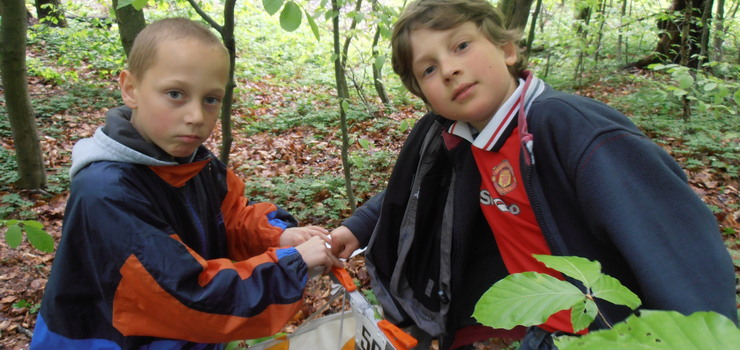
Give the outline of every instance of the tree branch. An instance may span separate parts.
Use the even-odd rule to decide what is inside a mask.
[[[193,0],[187,0],[187,1],[199,15],[223,36],[223,26],[220,25],[211,18],[206,12],[202,10],[198,4]]]

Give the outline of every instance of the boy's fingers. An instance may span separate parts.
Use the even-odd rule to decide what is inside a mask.
[[[322,227],[318,226],[307,226],[305,227],[304,227],[310,234],[319,235],[319,234],[324,235],[328,235],[329,233],[329,231]]]
[[[342,262],[331,254],[327,254],[327,256],[329,260],[325,266],[324,271],[324,273],[328,273],[331,269],[333,267],[342,267],[344,266]]]

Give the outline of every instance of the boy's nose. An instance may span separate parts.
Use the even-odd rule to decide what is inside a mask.
[[[462,72],[461,68],[459,66],[455,65],[446,65],[448,66],[442,68],[442,72],[445,79],[446,80],[448,81],[461,74]]]
[[[187,124],[200,124],[203,122],[204,118],[204,113],[201,107],[197,105],[194,106],[188,109],[185,120]]]

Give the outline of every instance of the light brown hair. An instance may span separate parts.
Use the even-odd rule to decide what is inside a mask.
[[[127,69],[136,79],[141,79],[146,71],[155,61],[159,44],[168,40],[176,40],[184,38],[191,38],[199,40],[208,45],[222,48],[228,57],[228,52],[220,39],[206,27],[196,22],[186,18],[168,18],[156,21],[146,26],[137,36],[128,57],[127,65]]]
[[[487,0],[416,0],[407,6],[395,24],[391,40],[392,50],[392,65],[394,72],[398,74],[407,89],[428,103],[416,80],[412,69],[413,53],[411,48],[410,35],[412,31],[419,29],[445,30],[453,28],[466,22],[472,22],[476,24],[489,41],[498,46],[511,42],[516,44],[522,37],[521,31],[507,29],[504,25],[503,14]],[[523,59],[523,55],[517,55],[517,62],[509,68],[509,72],[515,77],[519,77],[520,73],[526,68],[526,60]]]

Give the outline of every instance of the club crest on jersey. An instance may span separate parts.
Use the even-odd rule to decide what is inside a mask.
[[[516,180],[513,168],[508,161],[509,160],[505,160],[498,165],[492,168],[492,182],[496,190],[500,195],[504,195],[512,191],[516,188]]]

